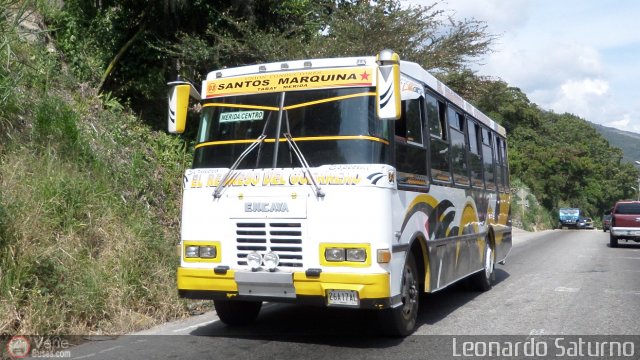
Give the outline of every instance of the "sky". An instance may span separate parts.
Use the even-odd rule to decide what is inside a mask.
[[[471,67],[480,75],[498,77],[512,86],[520,88],[530,100],[544,109],[560,113],[572,113],[591,122],[628,131],[640,133],[640,1],[636,0],[444,0],[439,2],[439,8],[450,11],[455,19],[472,18],[486,22],[489,32],[500,36],[492,48],[494,52],[479,59],[480,64]],[[402,0],[407,4],[430,5],[433,0]]]

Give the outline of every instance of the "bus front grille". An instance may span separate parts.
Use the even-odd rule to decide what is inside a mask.
[[[273,222],[240,222],[236,224],[236,244],[238,261],[238,265],[247,265],[246,258],[249,253],[255,251],[261,254],[271,251],[277,254],[280,259],[280,267],[303,267],[302,244],[302,227],[301,223],[279,222]]]

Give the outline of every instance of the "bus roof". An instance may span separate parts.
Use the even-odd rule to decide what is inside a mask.
[[[220,79],[257,74],[275,73],[299,70],[327,69],[345,67],[372,66],[377,66],[375,57],[371,56],[353,57],[333,58],[311,59],[287,61],[259,64],[216,70],[208,73],[206,80],[202,83],[202,93],[206,94],[206,82]],[[506,137],[506,132],[505,128],[501,126],[465,100],[446,85],[437,79],[418,64],[413,62],[405,61],[401,61],[400,69],[402,74],[422,83],[466,112],[470,115],[501,135]]]

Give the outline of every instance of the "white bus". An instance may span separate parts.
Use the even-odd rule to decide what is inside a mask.
[[[200,92],[184,81],[172,82],[169,97],[169,132],[184,132],[189,96],[197,99],[202,109],[193,164],[184,174],[180,251],[181,259],[177,274],[177,285],[181,298],[213,299],[219,319],[230,326],[249,323],[257,317],[263,301],[314,304],[321,306],[377,310],[383,332],[404,337],[415,329],[421,292],[435,292],[469,276],[481,291],[492,287],[494,265],[505,260],[512,244],[505,129],[476,109],[415,63],[400,61],[398,55],[387,49],[376,56],[301,60],[221,69],[208,74]]]

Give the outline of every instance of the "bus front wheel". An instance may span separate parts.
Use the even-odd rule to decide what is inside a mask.
[[[219,318],[224,323],[230,326],[239,326],[246,325],[254,321],[257,317],[261,308],[262,302],[258,301],[241,301],[219,300],[214,300],[214,305]]]
[[[408,336],[413,332],[416,325],[419,307],[419,277],[414,256],[409,254],[404,266],[400,292],[401,304],[394,308],[382,310],[380,313],[381,319],[381,324],[383,332],[389,336],[400,337]]]

